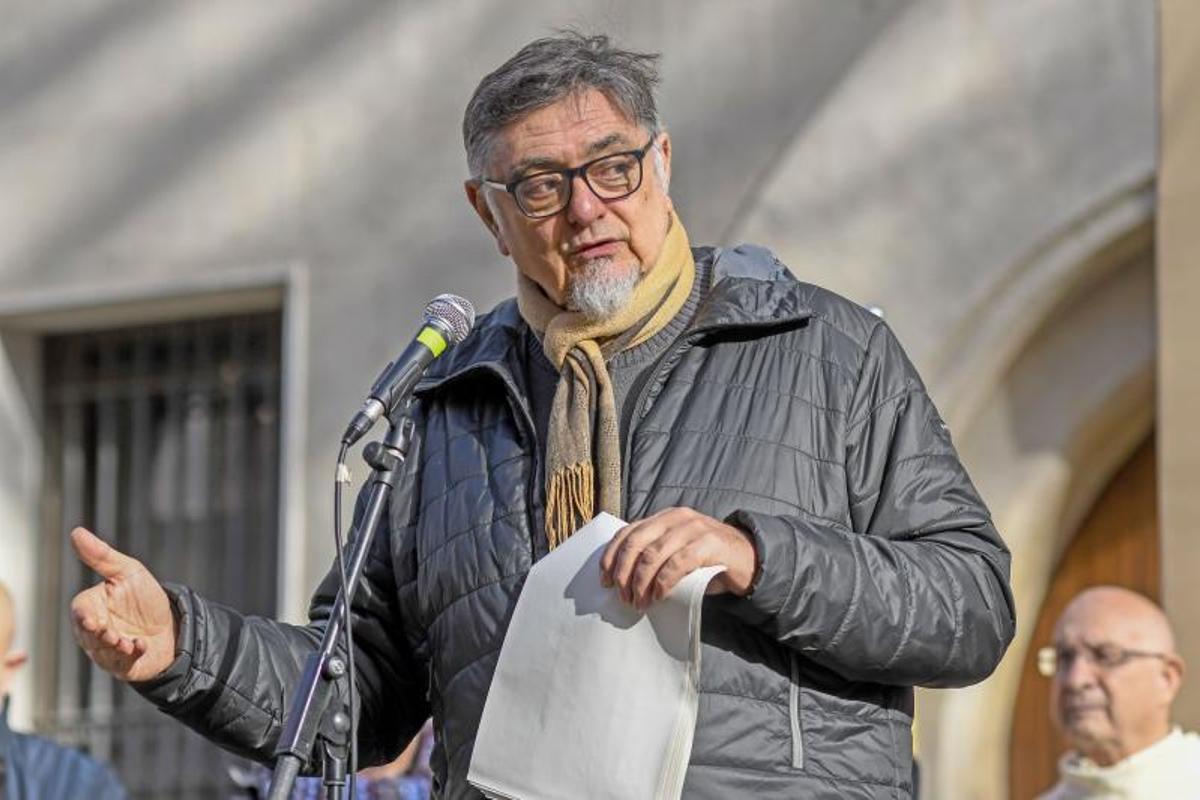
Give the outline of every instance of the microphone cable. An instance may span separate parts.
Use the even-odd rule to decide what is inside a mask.
[[[340,583],[343,600],[343,636],[347,653],[348,681],[349,691],[350,751],[347,775],[349,785],[348,800],[355,800],[358,753],[357,733],[358,727],[358,718],[356,698],[356,674],[352,628],[351,600],[343,553],[342,520],[342,486],[349,472],[345,464],[349,445],[343,442],[340,447],[335,470],[334,503],[334,534]]]
[[[474,306],[464,298],[451,294],[439,294],[425,308],[426,323],[413,342],[396,360],[388,365],[377,380],[362,410],[355,415],[342,438],[336,465],[334,495],[334,535],[337,554],[337,565],[343,600],[343,627],[349,682],[349,697],[350,749],[349,762],[350,800],[355,798],[358,755],[357,735],[359,716],[357,709],[356,671],[352,629],[351,600],[343,553],[342,528],[342,484],[349,481],[345,460],[350,446],[366,433],[380,416],[386,414],[394,400],[411,391],[420,375],[432,360],[440,356],[446,347],[462,342],[468,335],[475,322]]]

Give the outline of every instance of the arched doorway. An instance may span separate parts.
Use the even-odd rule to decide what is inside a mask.
[[[1082,589],[1096,584],[1116,584],[1139,591],[1157,601],[1161,590],[1161,577],[1157,498],[1156,452],[1153,432],[1113,477],[1082,523],[1060,560],[1041,607],[1032,638],[1023,663],[1010,738],[1010,797],[1014,800],[1030,800],[1056,782],[1057,761],[1067,747],[1050,723],[1047,680],[1036,671],[1036,650],[1052,641],[1054,623],[1069,600]]]

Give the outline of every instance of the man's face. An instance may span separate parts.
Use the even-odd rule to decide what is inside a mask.
[[[1152,744],[1168,732],[1170,707],[1178,684],[1178,674],[1172,672],[1174,663],[1151,657],[1130,658],[1120,665],[1104,668],[1087,655],[1089,648],[1113,647],[1146,652],[1164,652],[1164,643],[1155,635],[1156,627],[1137,614],[1113,606],[1111,598],[1098,597],[1072,603],[1059,621],[1055,639],[1055,649],[1076,654],[1067,664],[1061,664],[1053,680],[1051,698],[1055,723],[1077,751],[1106,766]]]
[[[11,629],[5,630],[6,622],[3,618],[3,609],[0,607],[0,700],[7,694],[12,681],[15,667],[9,665],[9,651],[11,636]]]
[[[654,165],[655,153],[645,155],[641,187],[625,199],[603,201],[594,194],[579,175],[574,180],[569,204],[559,214],[536,220],[524,215],[508,192],[467,182],[468,199],[495,237],[501,253],[512,257],[520,272],[538,284],[550,299],[563,308],[572,304],[568,301],[583,280],[632,285],[655,263],[668,231],[671,203]],[[643,148],[651,135],[626,117],[601,91],[588,90],[535,110],[496,135],[483,176],[505,183],[541,170],[574,167],[605,155]],[[669,175],[670,140],[664,132],[657,137],[665,175]]]

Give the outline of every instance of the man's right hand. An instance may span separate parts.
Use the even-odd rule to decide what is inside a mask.
[[[176,624],[169,597],[161,585],[141,562],[115,549],[86,529],[79,527],[71,532],[72,544],[80,560],[103,578],[102,582],[79,593],[72,601],[70,612],[75,637],[90,659],[107,672],[124,681],[141,681],[157,676],[174,661],[177,635]]]

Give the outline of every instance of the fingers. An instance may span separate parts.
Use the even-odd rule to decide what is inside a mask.
[[[122,655],[128,657],[134,656],[135,652],[135,644],[133,640],[125,637],[116,637],[116,640],[112,646]]]
[[[89,633],[94,633],[106,625],[108,614],[102,593],[96,591],[97,586],[78,594],[71,602],[70,611],[73,623],[78,627]]]
[[[137,660],[146,652],[140,649],[131,641],[123,638],[114,646],[107,645],[100,638],[79,629],[75,629],[77,642],[91,660],[102,669],[120,679],[127,679]]]
[[[117,648],[122,642],[123,637],[111,628],[105,627],[96,632],[97,637],[102,644],[110,648]]]
[[[107,579],[79,593],[71,602],[70,611],[72,633],[82,649],[97,666],[121,680],[143,680],[161,673],[174,659],[174,623],[167,596],[144,568],[137,564],[137,572],[114,582]],[[84,536],[83,546],[86,552],[89,543]]]
[[[674,507],[630,525],[618,532],[601,558],[601,582],[607,586],[615,586],[622,600],[641,609],[670,592],[682,577],[698,567],[714,562],[713,526],[720,523],[690,509]]]
[[[750,592],[758,567],[758,555],[749,533],[689,508],[671,508],[631,524],[618,531],[601,556],[601,585],[616,588],[621,599],[642,609],[669,593],[685,575],[701,567],[720,565],[727,570],[711,582],[705,591],[716,594],[729,592],[741,596]]]
[[[629,593],[629,579],[636,561],[642,550],[664,532],[663,516],[670,511],[665,511],[639,521],[632,523],[619,531],[609,545],[601,559],[602,577],[602,584],[616,587],[622,600],[626,602],[632,602]]]
[[[80,560],[103,578],[107,579],[121,577],[141,566],[137,560],[120,552],[83,527],[76,527],[70,535],[73,548]]]
[[[88,656],[100,667],[119,676],[130,668],[135,660],[145,653],[147,649],[145,641],[123,635],[109,623],[107,615],[98,615],[91,609],[78,605],[78,599],[72,605],[72,627],[76,640]]]
[[[612,571],[617,555],[628,536],[639,527],[645,524],[646,520],[641,520],[625,526],[617,532],[607,546],[601,558],[600,565],[602,586],[608,587],[613,585],[613,576]]]
[[[669,575],[663,575],[662,571],[669,562],[675,567],[681,566],[680,561],[686,551],[691,557],[699,554],[698,545],[704,539],[697,539],[701,534],[693,524],[684,522],[676,526],[669,528],[659,537],[645,546],[634,560],[633,569],[628,578],[629,597],[636,607],[645,608],[650,602],[663,596],[672,589],[681,577],[701,564],[696,564],[683,572],[679,572],[674,579],[663,583]]]
[[[712,560],[708,556],[710,548],[705,540],[699,538],[674,553],[662,565],[647,588],[645,598],[642,602],[641,608],[648,607],[650,603],[660,600],[673,590],[684,577],[700,567],[710,565]]]

